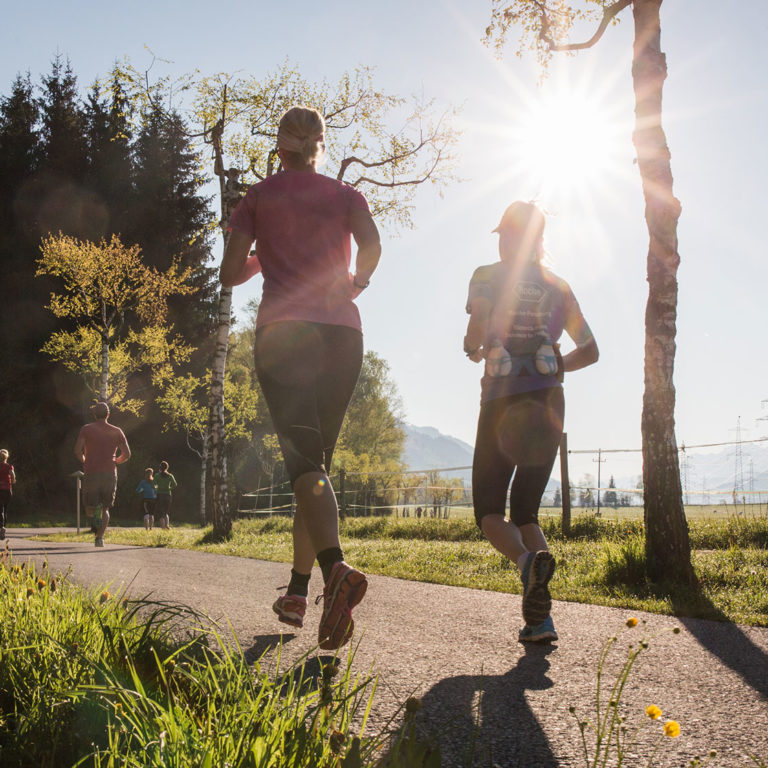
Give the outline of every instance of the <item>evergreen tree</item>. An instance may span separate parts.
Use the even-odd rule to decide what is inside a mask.
[[[176,113],[158,109],[149,109],[143,113],[135,147],[135,169],[136,199],[126,240],[141,243],[146,263],[162,271],[169,267],[174,258],[179,258],[181,266],[191,270],[190,283],[196,290],[194,301],[178,300],[169,302],[169,319],[178,328],[183,330],[187,341],[198,347],[210,338],[215,322],[215,270],[207,265],[211,258],[211,241],[209,226],[211,221],[210,200],[200,195],[204,181],[199,172],[197,156],[190,145],[189,134],[180,116]]]
[[[93,85],[88,96],[85,110],[88,151],[88,163],[87,186],[96,197],[98,209],[95,213],[99,218],[99,225],[93,237],[106,238],[115,234],[120,235],[127,230],[129,211],[135,201],[133,182],[133,162],[131,145],[132,129],[130,118],[132,109],[125,92],[118,68],[114,67],[108,82],[107,90],[104,94],[98,83]]]

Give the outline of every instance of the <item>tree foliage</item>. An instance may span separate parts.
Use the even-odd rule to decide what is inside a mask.
[[[138,413],[142,400],[128,395],[128,379],[140,370],[149,369],[157,386],[171,378],[173,366],[188,359],[190,349],[180,337],[171,338],[171,330],[165,325],[168,298],[173,295],[189,295],[193,290],[185,283],[189,270],[180,270],[176,263],[163,273],[144,264],[139,246],[125,246],[116,235],[97,244],[62,235],[46,237],[42,245],[36,274],[57,278],[63,288],[51,294],[48,307],[57,318],[70,321],[75,329],[55,331],[41,350],[70,370],[81,375],[92,394],[125,410]],[[131,328],[126,321],[131,314],[140,321],[138,329]]]

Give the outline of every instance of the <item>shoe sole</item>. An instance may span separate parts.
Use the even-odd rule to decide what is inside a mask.
[[[282,610],[279,605],[277,600],[272,606],[273,610],[277,615],[280,622],[299,628],[303,628],[303,617],[301,617],[297,614]]]
[[[368,583],[365,575],[358,571],[352,570],[339,580],[331,598],[331,605],[338,611],[338,615],[331,625],[330,617],[334,610],[329,611],[328,617],[322,621],[318,631],[319,647],[324,650],[335,650],[346,644],[351,637],[354,630],[354,623],[351,613],[352,609],[361,602],[367,590]],[[337,608],[336,603],[340,589],[346,583],[349,589],[346,599],[346,604]],[[351,581],[351,577],[356,581]]]
[[[518,639],[520,643],[539,643],[557,641],[558,637],[557,633],[553,631],[546,631],[536,635],[532,635],[521,637]]]
[[[541,551],[536,553],[530,568],[527,587],[524,592],[522,606],[523,618],[526,624],[535,626],[544,622],[551,611],[552,602],[548,587],[548,583],[551,579],[555,569],[555,559],[548,551]]]

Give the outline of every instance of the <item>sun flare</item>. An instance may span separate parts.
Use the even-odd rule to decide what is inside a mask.
[[[572,91],[559,90],[543,95],[535,101],[531,101],[520,113],[514,125],[511,146],[515,168],[527,179],[528,184],[542,196],[576,193],[606,182],[620,167],[619,155],[627,146],[630,138],[625,127],[595,98]]]

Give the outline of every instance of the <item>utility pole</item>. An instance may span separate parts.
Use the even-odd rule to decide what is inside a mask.
[[[600,447],[598,450],[598,458],[591,461],[598,463],[597,495],[597,516],[600,517],[600,508],[601,500],[600,502],[601,480],[601,464],[608,460],[602,459],[602,451]]]

